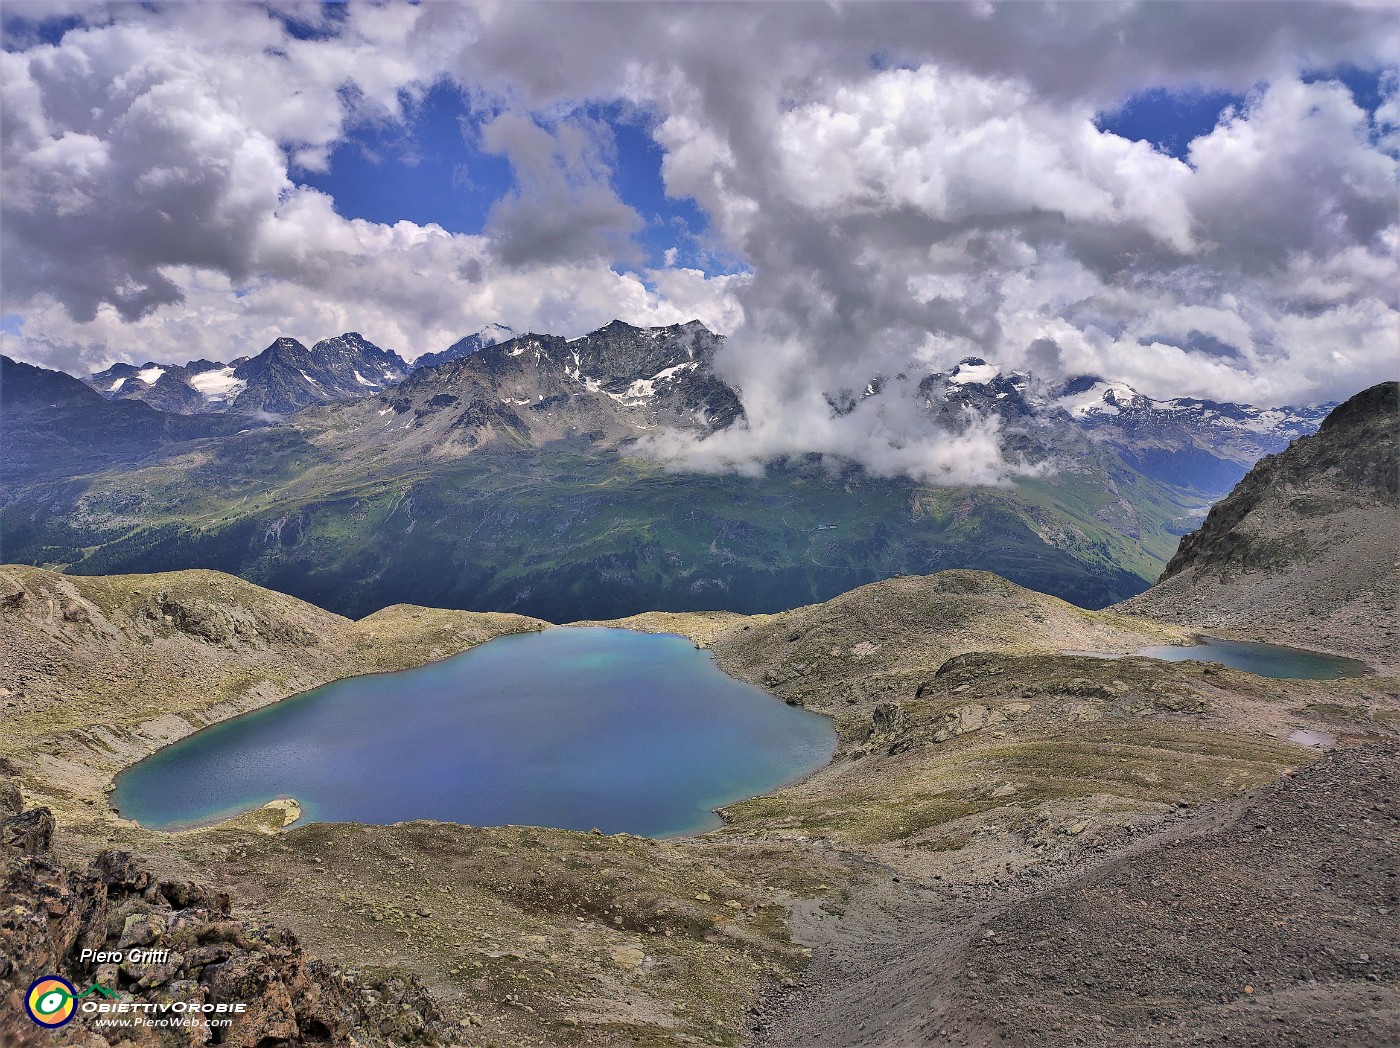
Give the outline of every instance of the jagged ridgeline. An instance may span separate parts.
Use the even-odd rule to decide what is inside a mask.
[[[876,579],[956,568],[983,569],[1094,608],[1145,590],[1208,505],[1263,455],[1316,428],[1321,411],[1261,410],[1201,401],[1154,401],[1125,386],[1087,376],[1056,385],[973,358],[946,372],[873,377],[863,393],[832,391],[832,412],[869,411],[884,398],[907,398],[944,430],[964,425],[969,410],[998,417],[1008,453],[1047,468],[1006,488],[943,487],[870,476],[859,468],[812,458],[773,463],[763,477],[677,472],[638,452],[646,438],[669,428],[700,438],[745,421],[741,396],[713,367],[723,339],[698,322],[641,329],[617,321],[578,339],[486,328],[412,368],[353,332],[307,347],[287,338],[232,364],[120,365],[84,381],[11,361],[4,361],[3,557],[88,575],[212,566],[355,616],[397,602],[528,613],[560,621],[660,609],[765,612],[816,602]]]

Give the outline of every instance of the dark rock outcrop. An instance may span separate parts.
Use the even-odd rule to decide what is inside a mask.
[[[54,817],[49,809],[43,807],[11,815],[0,821],[0,846],[12,848],[26,854],[39,854],[47,851],[51,843],[55,825]]]
[[[101,853],[85,871],[69,869],[46,854],[55,821],[47,808],[9,815],[0,826],[0,1043],[7,1045],[41,1044],[23,1011],[23,994],[36,978],[57,973],[82,989],[96,983],[126,999],[167,1009],[179,1002],[247,1005],[226,1028],[179,1027],[177,1041],[162,1040],[150,1027],[88,1029],[82,1044],[218,1044],[231,1048],[297,1048],[304,1045],[436,1044],[442,1014],[427,988],[416,978],[393,975],[372,981],[307,956],[294,933],[234,918],[228,895],[194,883],[160,881],[134,856],[114,849]],[[82,951],[128,951],[121,962],[96,964],[82,959]],[[0,795],[8,809],[18,805],[11,784]],[[67,1032],[81,1036],[89,1021],[79,1016]],[[130,955],[131,948],[161,953]]]

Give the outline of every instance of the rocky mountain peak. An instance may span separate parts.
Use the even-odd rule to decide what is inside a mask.
[[[287,414],[308,406],[358,398],[382,391],[404,379],[410,368],[396,353],[376,346],[356,332],[350,332],[318,342],[309,349],[295,338],[279,337],[261,353],[233,368],[231,378],[246,384],[231,400],[234,411]]]
[[[468,356],[483,349],[518,337],[519,333],[504,325],[492,323],[487,325],[478,331],[459,340],[445,350],[438,352],[431,352],[420,355],[413,363],[414,368],[431,367]]]
[[[722,339],[697,323],[647,329],[617,321],[573,339],[531,333],[476,350],[465,356],[416,369],[385,401],[401,422],[366,416],[367,433],[413,431],[412,440],[466,444],[469,448],[502,440],[512,445],[570,440],[614,444],[635,439],[645,431],[660,428],[711,430],[729,425],[743,413],[736,392],[711,374],[709,364]]]
[[[1400,417],[1400,383],[1392,381],[1375,385],[1355,395],[1332,410],[1322,422],[1318,431],[1319,436],[1340,440],[1345,433],[1375,429],[1379,432],[1383,445],[1357,450],[1366,460],[1379,465],[1388,457],[1390,466],[1395,463],[1397,421]],[[1377,492],[1383,491],[1393,496],[1397,490],[1394,470],[1388,470]]]
[[[690,370],[708,366],[723,339],[697,322],[660,327],[642,328],[615,319],[604,327],[566,344],[572,359],[572,370],[581,377],[588,376],[610,393],[623,394],[638,383],[633,395],[646,395],[648,384],[673,378],[681,370]]]

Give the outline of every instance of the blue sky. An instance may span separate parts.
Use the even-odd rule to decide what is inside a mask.
[[[331,194],[341,216],[391,224],[402,219],[420,224],[435,223],[454,233],[479,233],[484,225],[490,206],[510,188],[511,168],[505,158],[484,153],[474,146],[480,123],[465,109],[458,89],[441,83],[410,109],[407,126],[360,121],[332,154],[327,173],[293,172],[301,183]]]
[[[1146,141],[1162,151],[1181,159],[1186,159],[1188,146],[1192,139],[1211,132],[1227,109],[1243,107],[1248,99],[1244,94],[1221,91],[1170,90],[1157,88],[1132,95],[1113,111],[1102,113],[1097,121],[1098,128],[1132,140]],[[1351,91],[1354,101],[1367,112],[1373,113],[1382,101],[1381,73],[1345,66],[1335,69],[1313,72],[1301,78],[1306,82],[1339,80]]]
[[[507,158],[484,151],[480,143],[481,126],[492,114],[473,111],[455,85],[440,81],[418,102],[409,105],[406,124],[359,121],[331,155],[329,170],[293,172],[299,182],[331,195],[341,216],[391,224],[404,219],[419,224],[435,223],[453,233],[478,234],[485,228],[493,204],[510,192],[515,180]],[[646,224],[636,238],[648,267],[662,267],[669,249],[676,249],[673,264],[702,270],[710,275],[740,271],[742,264],[715,243],[705,215],[692,199],[667,197],[661,174],[663,151],[652,139],[650,115],[619,105],[581,107],[580,115],[609,129],[613,162],[613,188],[621,199],[636,210]]]
[[[1132,140],[1145,141],[1179,159],[1185,159],[1190,140],[1212,131],[1224,110],[1242,105],[1246,96],[1220,91],[1196,92],[1175,92],[1164,89],[1154,89],[1130,97],[1115,111],[1101,115],[1097,124],[1101,129]]]
[[[1342,4],[729,4],[449,3],[365,2],[340,6],[232,4],[45,6],[33,22],[6,8],[0,350],[81,370],[99,370],[116,359],[232,358],[286,333],[307,341],[354,329],[409,356],[440,349],[490,322],[571,336],[618,319],[649,326],[698,319],[731,337],[733,378],[769,406],[772,435],[801,434],[824,394],[918,359],[934,364],[972,355],[1021,367],[1050,340],[1059,350],[1045,366],[1108,375],[1151,393],[1279,404],[1336,399],[1393,370],[1400,126],[1392,11]],[[1368,128],[1326,78],[1339,77],[1366,111],[1385,111]],[[1244,127],[1188,150],[1230,110]],[[705,201],[667,197],[662,163],[674,186]]]

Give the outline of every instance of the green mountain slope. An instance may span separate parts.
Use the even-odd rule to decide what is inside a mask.
[[[835,478],[817,466],[775,469],[766,478],[680,474],[609,452],[550,447],[360,470],[354,462],[334,461],[296,431],[275,429],[250,433],[144,469],[105,472],[31,492],[31,512],[4,514],[5,556],[85,574],[161,570],[179,566],[215,567],[353,616],[404,600],[470,609],[516,611],[561,619],[624,615],[647,609],[769,611],[818,601],[875,579],[959,567],[986,569],[1087,606],[1102,606],[1143,590],[1176,545],[1170,522],[1191,508],[1164,489],[1121,469],[1112,494],[1098,471],[1029,481],[1010,489],[937,488],[868,478],[857,471]],[[1119,499],[1131,505],[1135,538],[1102,519],[1105,509],[1123,513]]]
[[[616,323],[577,340],[529,334],[432,367],[373,397],[301,411],[276,425],[137,442],[115,459],[78,449],[55,458],[28,435],[77,428],[82,411],[21,398],[4,419],[6,439],[25,449],[0,508],[0,548],[6,558],[86,574],[215,567],[347,614],[361,615],[397,601],[526,613],[552,619],[616,617],[647,610],[775,611],[822,600],[873,580],[952,568],[980,568],[1092,608],[1123,600],[1147,587],[1204,508],[1202,495],[1132,469],[1112,443],[1095,439],[1065,417],[1027,415],[1019,392],[952,384],[953,401],[930,385],[926,410],[947,430],[966,418],[973,393],[983,409],[1004,412],[1008,452],[1041,465],[1042,472],[1007,487],[957,488],[878,478],[815,456],[774,465],[761,477],[673,472],[635,453],[638,439],[664,428],[703,436],[743,421],[742,404],[710,368],[722,340],[696,323],[644,330]],[[101,434],[87,428],[83,448],[101,447]]]

